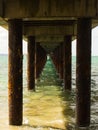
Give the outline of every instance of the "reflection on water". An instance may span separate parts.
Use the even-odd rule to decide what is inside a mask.
[[[2,61],[0,60],[0,68],[1,66],[0,75],[0,129],[3,130],[81,130],[80,128],[76,128],[75,125],[75,88],[76,84],[75,77],[75,59],[73,59],[73,71],[72,76],[73,74],[72,81],[72,85],[73,87],[72,92],[64,92],[63,93],[61,85],[63,83],[59,80],[54,68],[51,62],[47,62],[47,63],[42,74],[41,73],[41,78],[37,81],[36,85],[37,89],[36,92],[28,92],[26,86],[27,86],[26,75],[26,64],[24,64],[24,94],[23,92],[24,100],[23,106],[24,108],[23,114],[24,116],[23,121],[23,125],[18,127],[19,126],[9,126],[8,123],[8,111],[7,82],[7,56],[1,56],[0,59],[3,59]],[[92,71],[92,78],[91,82],[92,90],[91,88],[92,93],[91,102],[91,124],[90,128],[83,128],[81,129],[88,130],[98,130],[98,64],[96,63],[96,59],[94,59],[92,66],[93,66]],[[26,63],[26,60],[24,56],[24,63]],[[98,61],[98,57],[96,57],[97,59]]]

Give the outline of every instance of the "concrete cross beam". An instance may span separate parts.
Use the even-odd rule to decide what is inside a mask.
[[[52,18],[59,17],[97,17],[98,15],[98,0],[31,0],[6,0],[3,7],[3,13],[2,13],[4,18],[35,18],[39,19],[38,18],[50,17]]]
[[[60,45],[61,42],[56,42],[58,43],[54,42],[56,43],[52,42],[43,42],[39,44],[48,52],[46,53],[48,53],[52,52],[56,47]]]
[[[23,32],[24,36],[36,36],[36,42],[45,43],[50,43],[47,45],[54,43],[60,43],[64,41],[64,37],[65,35],[69,35],[73,36],[76,35],[76,20],[36,20],[32,21],[23,21]]]
[[[64,41],[64,36],[62,35],[48,35],[42,36],[44,35],[40,36],[36,36],[36,42],[43,43],[52,43],[50,44],[55,43],[59,43]]]
[[[68,25],[70,26],[35,26],[31,27],[33,26],[25,27],[23,33],[25,35],[32,35],[36,36],[45,35],[75,35],[75,29],[73,25]]]
[[[37,21],[36,20],[32,21],[23,21],[23,32],[24,36],[36,36],[36,42],[44,43],[49,42],[47,43],[51,42],[49,43],[53,42],[51,43],[55,42],[53,43],[59,42],[57,43],[62,42],[63,42],[64,39],[62,38],[66,35],[72,35],[72,36],[76,35],[76,20],[41,20]]]

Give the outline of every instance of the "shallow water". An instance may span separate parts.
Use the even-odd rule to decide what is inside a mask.
[[[27,86],[26,67],[26,57],[24,57],[24,74],[23,72],[24,80],[24,90],[23,94],[24,98],[23,109],[24,107],[23,116],[24,114],[23,121],[23,125],[18,127],[16,126],[9,126],[8,123],[8,111],[7,82],[7,56],[0,56],[0,105],[0,129],[3,130],[78,130],[80,129],[75,127],[75,57],[73,57],[73,63],[72,80],[72,84],[73,88],[71,93],[67,92],[65,93],[62,91],[61,82],[59,82],[58,76],[54,74],[55,70],[48,69],[48,79],[46,73],[43,72],[40,81],[37,81],[36,88],[37,86],[37,88],[36,92],[28,92],[26,86]],[[91,108],[91,126],[89,129],[85,127],[85,130],[98,130],[98,57],[93,57],[92,60],[92,84],[91,82],[92,89]],[[47,67],[52,66],[48,64],[47,64],[45,69],[44,67],[44,71],[47,71]]]

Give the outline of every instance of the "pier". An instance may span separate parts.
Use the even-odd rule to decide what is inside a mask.
[[[27,78],[28,76],[27,83],[27,87],[28,91],[36,91],[36,87],[35,82],[39,77],[42,71],[47,59],[47,55],[50,55],[58,74],[60,78],[64,84],[64,91],[71,91],[72,87],[72,66],[71,59],[72,55],[71,50],[71,46],[72,40],[77,39],[77,46],[76,51],[77,49],[76,64],[76,127],[89,127],[91,122],[91,115],[90,111],[91,105],[91,28],[98,26],[98,0],[39,0],[0,0],[0,25],[8,29],[9,33],[9,46],[8,77],[8,84],[9,106],[9,125],[22,125],[23,121],[23,78],[22,74],[23,66],[22,39],[24,38],[28,43],[28,62],[27,60],[28,65]]]

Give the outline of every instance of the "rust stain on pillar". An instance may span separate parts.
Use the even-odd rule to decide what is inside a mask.
[[[83,126],[83,127],[91,125],[90,124],[90,99],[91,93],[90,95],[91,91],[90,93],[91,85],[91,19],[87,18],[81,19],[83,18],[79,19],[78,18],[77,31],[77,55],[76,72],[76,95],[77,93],[76,98],[76,122],[78,126]]]
[[[15,19],[17,20],[12,19],[14,20],[10,20],[8,21],[9,37],[9,59],[8,63],[9,61],[8,68],[9,66],[8,71],[8,87],[9,103],[9,124],[12,125],[22,125],[23,115],[23,99],[22,88],[23,90],[22,85],[23,87],[22,83],[23,79],[22,78],[22,61],[23,57],[22,52],[22,21],[20,20]]]
[[[35,37],[33,36],[28,36],[28,61],[27,68],[28,82],[28,90],[32,90],[35,91]]]
[[[72,57],[71,50],[71,40],[72,36],[70,35],[66,36],[64,38],[64,45],[63,43],[64,47],[64,58],[63,56],[64,60],[63,59],[64,63],[64,78],[63,76],[64,80],[64,89],[67,90],[71,90],[71,75],[72,77],[71,70],[71,55]]]

